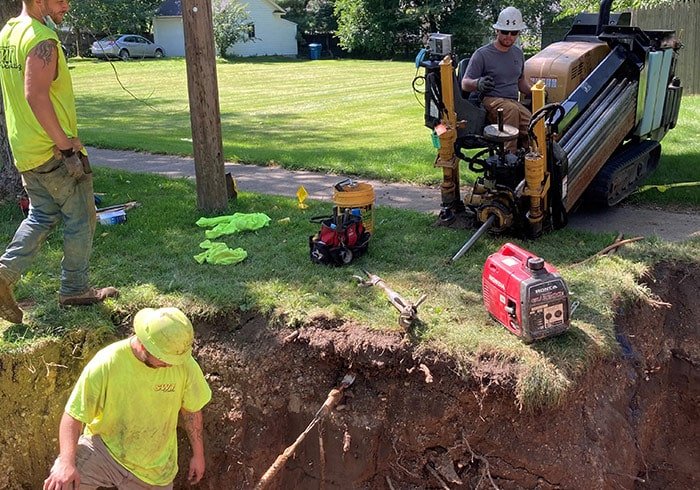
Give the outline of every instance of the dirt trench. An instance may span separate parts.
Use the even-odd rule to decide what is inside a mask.
[[[291,330],[271,328],[264,319],[253,315],[211,323],[199,323],[196,354],[215,394],[205,413],[208,474],[198,487],[209,489],[251,489],[273,461],[305,429],[333,387],[350,371],[358,376],[336,411],[311,431],[276,479],[272,489],[323,489],[568,488],[583,489],[700,488],[700,345],[697,292],[700,284],[700,266],[661,265],[645,281],[670,308],[641,303],[620,310],[617,319],[620,355],[592,366],[580,380],[562,407],[521,412],[515,403],[508,366],[485,362],[475,367],[473,379],[460,379],[452,362],[430,352],[417,352],[403,336],[374,333],[355,325],[318,320],[290,337]],[[5,422],[0,428],[0,488],[39,488],[57,451],[56,431],[61,408],[81,367],[97,346],[85,344],[90,337],[78,334],[64,342],[49,342],[24,356],[0,356],[0,415]],[[188,488],[184,481],[189,453],[185,436],[181,434],[180,475],[175,488]]]

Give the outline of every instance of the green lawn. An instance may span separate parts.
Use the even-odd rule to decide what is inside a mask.
[[[656,171],[650,176],[637,194],[631,196],[630,201],[636,203],[648,203],[666,205],[690,205],[697,209],[700,205],[700,138],[700,95],[687,96],[682,99],[678,124],[662,141],[662,156],[660,164]]]
[[[220,61],[218,68],[224,155],[226,160],[263,165],[277,164],[286,168],[324,171],[396,181],[438,183],[442,173],[432,166],[436,153],[431,144],[429,130],[423,126],[422,98],[416,98],[411,85],[417,70],[412,63],[357,60],[325,60],[315,61],[263,59]],[[72,73],[77,94],[81,137],[85,143],[106,148],[131,149],[170,154],[192,154],[185,62],[182,58],[161,60],[106,63],[92,60],[72,61]],[[659,169],[649,182],[654,184],[700,182],[700,141],[700,97],[684,97],[678,127],[664,140],[664,155]],[[652,189],[634,196],[635,201],[644,202],[700,205],[700,187],[674,187],[664,193]],[[474,177],[464,166],[464,181],[473,181]]]
[[[271,61],[262,60],[221,62],[218,66],[222,132],[225,160],[259,164],[279,164],[287,168],[353,173],[389,180],[405,180],[417,182],[436,182],[441,174],[431,166],[434,156],[428,129],[422,126],[422,108],[412,93],[411,83],[416,70],[410,63],[344,60],[298,61],[293,60]],[[123,85],[141,101],[136,100],[121,88],[109,63],[89,61],[74,63],[73,75],[77,95],[82,138],[87,143],[103,147],[146,150],[150,152],[184,154],[192,154],[185,59],[170,59],[156,62],[146,61],[114,64]]]

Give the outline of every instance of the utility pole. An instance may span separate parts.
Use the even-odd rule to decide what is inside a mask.
[[[194,154],[198,209],[209,213],[225,211],[227,205],[227,193],[221,131],[219,97],[217,79],[215,49],[213,35],[212,0],[183,0],[182,7],[191,125]]]

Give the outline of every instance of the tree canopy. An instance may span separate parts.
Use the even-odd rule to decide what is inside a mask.
[[[334,32],[338,26],[334,14],[334,10],[335,0],[278,0],[277,3],[286,10],[285,19],[295,22],[298,26],[298,33],[315,34],[325,34]]]
[[[380,57],[407,56],[415,52],[426,43],[429,32],[448,32],[453,35],[453,46],[463,53],[470,53],[488,41],[493,31],[492,26],[505,3],[492,0],[385,0],[378,2],[374,0],[335,0],[335,13],[338,23],[336,34],[344,48],[362,54],[370,54]],[[520,9],[530,32],[538,36],[543,23],[554,18],[559,12],[558,3],[547,0],[515,0],[508,3]]]
[[[79,31],[92,33],[92,35],[126,33],[136,33],[140,34],[150,32],[154,15],[164,0],[71,0],[70,9],[64,21],[68,25]]]
[[[678,0],[614,0],[612,3],[612,11],[618,11],[627,9],[646,8],[650,8],[678,3]],[[600,4],[600,0],[559,0],[562,10],[562,15],[572,15],[584,11],[597,12]]]
[[[239,42],[244,42],[248,41],[250,32],[249,17],[245,7],[235,0],[215,0],[213,7],[213,26],[215,43],[220,56],[224,58],[229,47]]]

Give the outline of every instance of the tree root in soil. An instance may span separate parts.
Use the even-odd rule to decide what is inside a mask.
[[[343,396],[345,389],[353,383],[355,378],[355,374],[349,373],[343,379],[340,386],[331,390],[327,398],[305,430],[299,435],[292,445],[286,448],[283,453],[278,456],[274,462],[263,475],[255,487],[255,490],[263,490],[269,486],[290,457],[315,425],[319,422],[338,405]],[[322,453],[321,457],[325,459],[325,454],[321,446]]]
[[[631,243],[644,239],[645,238],[641,236],[627,239],[623,239],[623,234],[618,234],[618,235],[611,245],[608,246],[598,252],[592,256],[585,259],[577,263],[573,264],[575,266],[583,264],[600,257],[614,253],[622,246]]]

